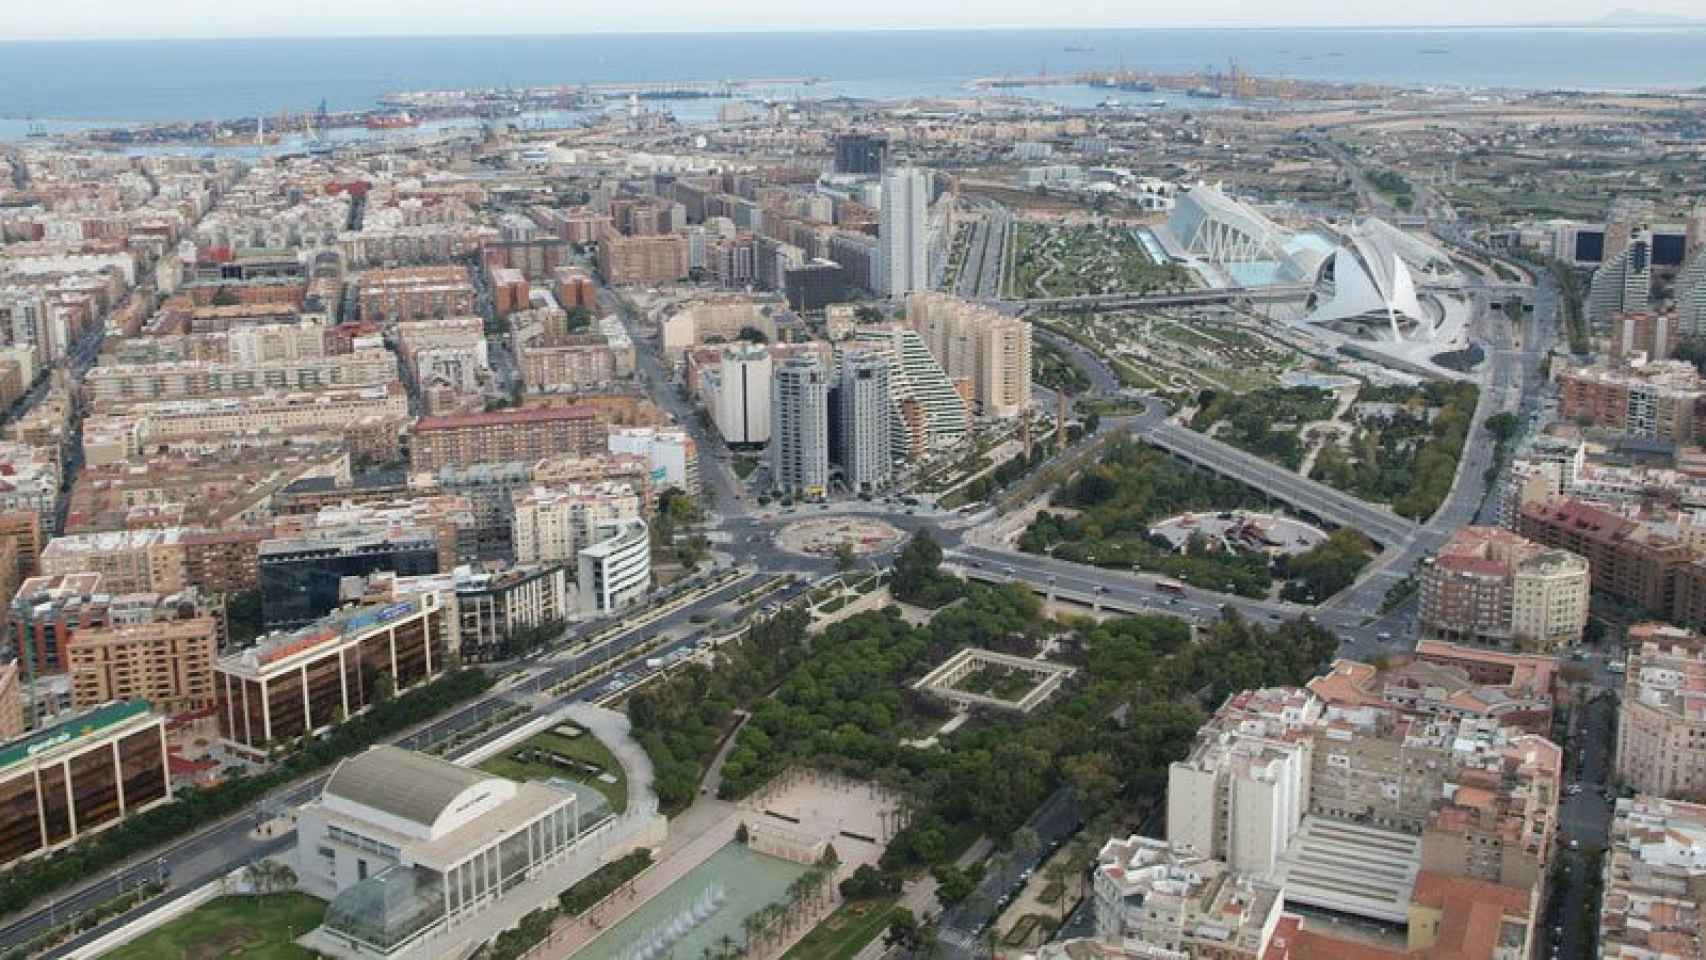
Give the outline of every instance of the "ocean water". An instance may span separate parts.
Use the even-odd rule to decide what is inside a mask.
[[[474,37],[58,42],[0,43],[0,117],[104,122],[225,118],[310,110],[324,100],[334,110],[368,108],[384,92],[411,89],[766,77],[817,77],[827,82],[773,88],[767,95],[893,97],[964,94],[966,80],[978,77],[1125,68],[1171,72],[1237,65],[1258,75],[1341,81],[1485,87],[1604,89],[1701,87],[1706,81],[1706,26],[1649,28],[1365,29],[1199,29],[1062,31],[896,31]],[[1091,91],[1032,87],[1029,96],[1096,99]]]

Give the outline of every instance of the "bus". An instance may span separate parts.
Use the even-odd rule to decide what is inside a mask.
[[[1155,588],[1159,591],[1181,596],[1184,595],[1185,589],[1183,585],[1177,581],[1165,579],[1158,579],[1155,584]]]

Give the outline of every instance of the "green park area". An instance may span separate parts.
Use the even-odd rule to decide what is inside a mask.
[[[1357,404],[1385,404],[1389,409],[1377,414],[1358,415],[1353,405],[1354,428],[1347,437],[1323,446],[1309,474],[1312,478],[1371,502],[1390,504],[1396,513],[1419,521],[1428,519],[1449,495],[1479,397],[1475,384],[1431,382],[1413,387],[1365,387],[1358,393]]]
[[[1186,754],[1206,714],[1236,689],[1302,682],[1319,670],[1337,646],[1333,635],[1304,621],[1271,626],[1229,617],[1198,631],[1176,617],[1140,616],[1065,624],[1045,617],[1039,599],[1022,585],[964,582],[939,570],[940,548],[921,533],[902,551],[890,586],[902,601],[922,593],[941,604],[928,623],[911,625],[896,606],[856,615],[808,635],[804,615],[788,609],[720,648],[729,661],[714,671],[693,664],[635,692],[627,704],[636,737],[652,757],[663,802],[697,794],[699,780],[738,711],[748,712],[724,764],[719,790],[724,799],[740,799],[788,769],[809,765],[896,790],[915,811],[910,823],[890,840],[879,865],[893,881],[952,863],[978,835],[1012,839],[1040,804],[1062,783],[1072,783],[1082,796],[1090,838],[1107,836],[1115,818],[1147,810],[1164,791],[1168,765]],[[910,685],[966,645],[1032,656],[1051,638],[1059,642],[1058,660],[1079,667],[1074,683],[1027,715],[983,715],[945,735],[927,752],[907,744],[923,730],[934,732],[953,714],[946,703]]]
[[[1087,466],[1055,492],[1050,505],[1062,509],[1041,511],[1019,539],[1020,550],[1085,564],[1159,574],[1201,587],[1256,598],[1267,597],[1277,580],[1282,582],[1281,596],[1305,602],[1319,602],[1348,585],[1373,555],[1373,545],[1354,531],[1342,531],[1308,551],[1292,557],[1273,557],[1254,549],[1233,549],[1193,536],[1181,550],[1149,529],[1156,522],[1182,513],[1267,508],[1266,498],[1235,480],[1202,474],[1139,442],[1126,440],[1111,444],[1101,462]]]
[[[1272,387],[1239,394],[1204,390],[1199,397],[1199,406],[1190,423],[1192,429],[1212,435],[1217,439],[1293,470],[1301,466],[1305,453],[1302,428],[1310,423],[1332,419],[1336,402],[1332,391],[1311,387],[1282,388]]]
[[[1008,296],[1017,298],[1058,297],[1115,293],[1137,294],[1186,290],[1195,286],[1192,273],[1176,264],[1155,264],[1130,228],[1118,225],[1021,223],[1016,232],[1016,250],[1009,278]]]
[[[290,892],[258,896],[225,896],[214,900],[105,955],[112,960],[216,960],[227,957],[241,957],[247,960],[306,960],[312,955],[292,941],[320,925],[327,903],[305,894]]]
[[[893,921],[897,909],[894,895],[870,899],[852,899],[845,902],[814,928],[784,955],[784,960],[851,960],[868,944],[882,936]]]
[[[571,724],[565,724],[551,731],[539,734],[480,764],[481,770],[514,780],[545,780],[555,778],[575,781],[597,790],[609,800],[613,811],[620,813],[627,807],[627,781],[621,765],[611,751],[591,733]],[[580,730],[579,736],[565,736],[559,729]],[[614,777],[614,782],[605,781],[601,776]]]
[[[1358,385],[1352,402],[1336,417],[1334,393],[1313,387],[1274,388],[1234,394],[1204,389],[1197,394],[1197,410],[1190,422],[1191,428],[1292,470],[1304,470],[1313,479],[1372,503],[1389,504],[1397,514],[1421,521],[1432,515],[1450,492],[1478,398],[1475,384],[1432,381],[1416,385]]]

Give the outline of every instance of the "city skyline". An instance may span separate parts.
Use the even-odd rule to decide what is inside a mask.
[[[473,11],[435,0],[404,6],[393,0],[311,1],[287,12],[235,7],[206,0],[179,0],[166,11],[142,11],[114,0],[83,0],[74,4],[15,9],[0,19],[0,37],[13,41],[426,37],[522,35],[514,25],[532,26],[524,35],[907,31],[920,30],[1345,29],[1437,30],[1512,27],[1706,27],[1688,0],[1654,0],[1636,6],[1611,0],[1505,0],[1468,11],[1450,0],[1427,0],[1397,8],[1356,11],[1348,16],[1342,5],[1316,0],[1292,4],[1283,20],[1242,0],[1213,0],[1187,8],[1147,3],[1113,17],[1089,5],[1042,11],[1016,0],[999,0],[974,9],[879,0],[842,15],[804,15],[777,0],[744,0],[713,15],[666,0],[648,0],[616,10],[561,12],[541,0],[508,0]]]

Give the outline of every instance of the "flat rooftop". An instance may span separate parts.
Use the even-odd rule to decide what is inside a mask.
[[[1288,906],[1293,903],[1386,922],[1405,923],[1421,865],[1421,837],[1312,815],[1306,817],[1283,857],[1273,880],[1281,885]]]

